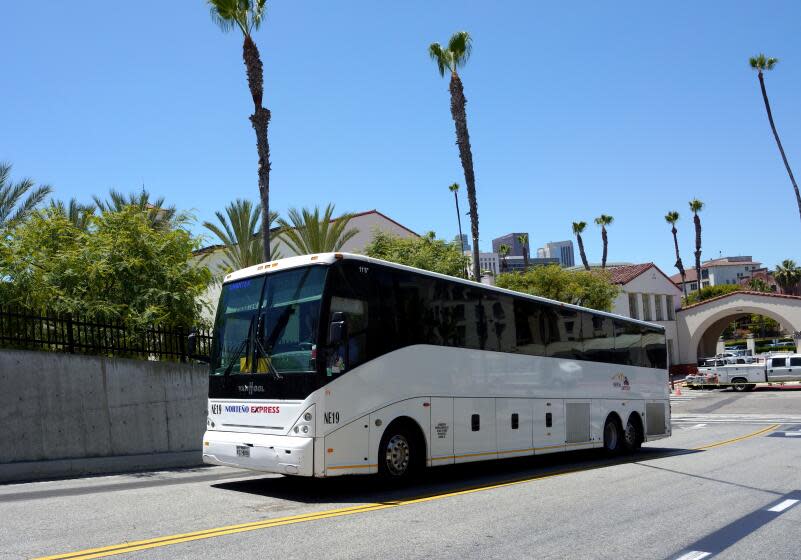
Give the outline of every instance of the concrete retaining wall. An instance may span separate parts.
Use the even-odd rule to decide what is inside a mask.
[[[0,482],[93,473],[201,464],[201,440],[206,423],[208,375],[207,366],[0,349]]]

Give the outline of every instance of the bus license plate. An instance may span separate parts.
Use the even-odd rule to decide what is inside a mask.
[[[239,457],[250,457],[250,448],[247,446],[236,446],[236,450],[238,458]]]

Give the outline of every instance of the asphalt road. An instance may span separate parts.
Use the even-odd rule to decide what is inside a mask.
[[[638,455],[612,460],[595,453],[582,452],[434,469],[412,486],[396,490],[371,477],[317,480],[264,476],[222,467],[0,486],[0,559],[68,554],[70,558],[99,557],[115,553],[121,558],[262,558],[266,559],[317,558],[659,558],[801,558],[801,438],[790,434],[801,431],[801,391],[775,390],[741,394],[724,391],[686,392],[673,399],[674,437],[647,445]]]

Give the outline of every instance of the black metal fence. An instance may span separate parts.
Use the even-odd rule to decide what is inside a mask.
[[[211,343],[211,332],[204,329],[164,328],[158,325],[152,325],[141,331],[134,331],[119,321],[99,321],[86,319],[78,315],[40,314],[14,307],[0,306],[0,347],[94,355],[114,356],[143,359],[186,362],[191,359],[207,360],[210,353]],[[194,349],[190,348],[189,333],[194,335]]]

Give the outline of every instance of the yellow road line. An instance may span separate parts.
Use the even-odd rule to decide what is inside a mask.
[[[749,434],[735,438],[695,448],[693,450],[704,450],[713,448],[733,443],[754,437],[765,433],[773,430],[780,426],[780,424],[774,424],[765,428]]]
[[[483,491],[496,489],[538,480],[553,478],[590,470],[596,466],[575,468],[484,485],[479,485],[455,491],[448,491],[420,497],[402,500],[393,500],[303,514],[221,527],[193,532],[137,541],[38,558],[37,560],[85,560],[127,553],[244,532],[355,514],[427,502],[444,498],[465,495]],[[693,448],[694,452],[718,447],[752,438],[777,428],[781,424],[775,424],[749,434],[699,447]],[[654,457],[646,457],[649,460],[667,457],[678,453],[667,453]],[[612,466],[620,463],[614,463],[606,466]]]

